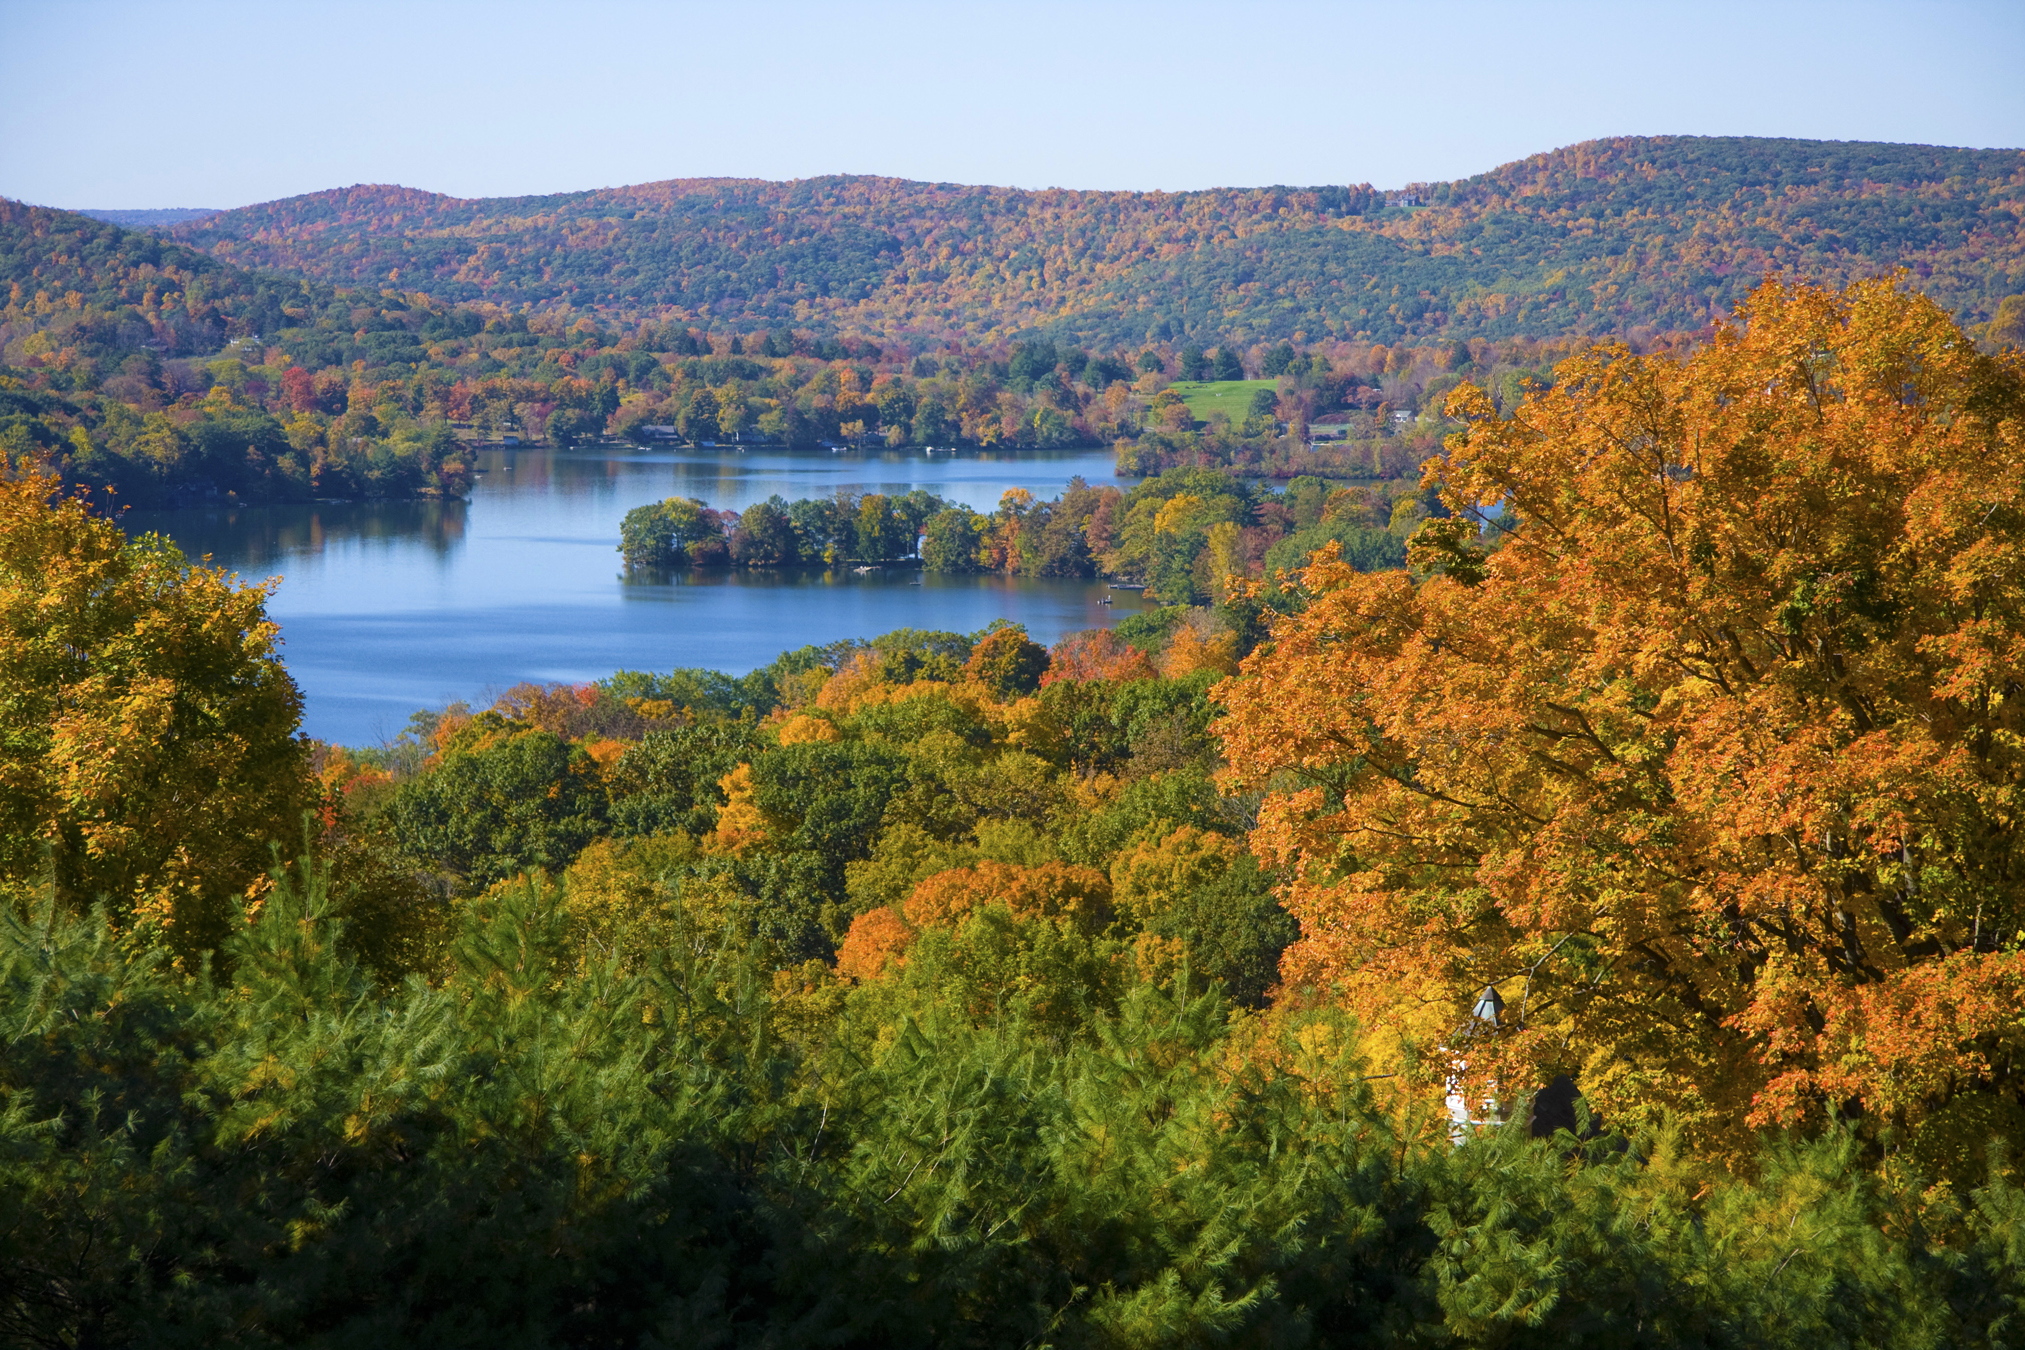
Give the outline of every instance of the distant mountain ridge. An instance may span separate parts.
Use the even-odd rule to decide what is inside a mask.
[[[133,230],[160,230],[182,223],[218,214],[218,208],[174,208],[128,209],[82,208],[75,213]]]
[[[1900,266],[1966,322],[1986,320],[2002,298],[2025,288],[2025,151],[1746,138],[1627,137],[1581,143],[1466,179],[1383,194],[1367,186],[1144,193],[971,187],[872,177],[831,177],[784,182],[696,178],[585,192],[468,201],[402,187],[356,186],[211,214],[169,226],[169,236],[239,266],[280,269],[327,282],[424,290],[442,300],[589,309],[738,330],[788,326],[880,336],[960,335],[975,341],[1033,332],[1097,343],[1337,336],[1382,341],[1694,329],[1731,308],[1765,271],[1785,269],[1834,283]]]
[[[1785,268],[1835,283],[1900,265],[1964,320],[1981,321],[2003,296],[2025,288],[2025,151],[1740,138],[1628,137],[1582,143],[1452,183],[1423,184],[1389,196],[1365,186],[1154,193],[987,188],[868,177],[833,177],[784,182],[701,178],[547,196],[462,200],[406,188],[358,186],[227,211],[172,227],[172,236],[238,265],[286,269],[328,282],[417,288],[447,300],[593,308],[743,330],[794,325],[879,336],[945,333],[980,339],[1031,331],[1101,343],[1331,336],[1379,340],[1696,328],[1733,306],[1764,271]]]

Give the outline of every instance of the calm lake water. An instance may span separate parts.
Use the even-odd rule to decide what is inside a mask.
[[[775,493],[790,500],[849,490],[901,494],[917,487],[986,511],[1012,486],[1052,498],[1077,474],[1094,484],[1117,482],[1110,451],[1008,454],[644,451],[602,447],[574,452],[488,451],[470,501],[191,508],[127,514],[130,531],[156,530],[248,578],[281,577],[268,611],[282,626],[284,658],[306,697],[305,732],[342,744],[373,744],[397,734],[414,710],[460,700],[476,703],[522,680],[585,682],[624,669],[713,668],[741,674],[792,648],[910,627],[972,632],[1000,616],[1020,622],[1044,644],[1077,629],[1105,626],[1138,609],[1137,596],[1092,583],[890,572],[695,572],[661,582],[627,578],[615,552],[620,521],[629,508],[677,494],[738,511]]]

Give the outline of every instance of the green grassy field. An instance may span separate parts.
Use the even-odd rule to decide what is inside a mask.
[[[1221,411],[1234,423],[1242,422],[1249,412],[1253,394],[1260,389],[1273,391],[1278,383],[1274,380],[1242,380],[1244,381],[1177,382],[1170,386],[1184,401],[1197,422],[1206,422],[1213,411]]]

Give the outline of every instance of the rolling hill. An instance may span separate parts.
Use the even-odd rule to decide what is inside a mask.
[[[533,197],[462,200],[400,187],[356,186],[216,213],[170,226],[173,238],[238,266],[291,271],[328,283],[421,289],[444,301],[584,308],[747,331],[788,325],[821,331],[991,339],[1029,332],[1102,344],[1335,337],[1385,341],[1695,329],[1730,308],[1766,270],[1785,269],[1835,283],[1898,266],[1967,322],[1987,320],[1999,300],[2025,288],[2025,151],[1746,138],[1629,137],[1582,143],[1461,180],[1381,194],[1367,186],[1235,189],[1177,193],[1018,190],[845,176],[782,182],[710,178]]]
[[[49,349],[71,346],[98,355],[149,348],[169,354],[215,350],[229,335],[275,331],[289,321],[283,310],[307,305],[315,292],[328,299],[329,287],[316,287],[293,277],[257,276],[192,247],[82,213],[0,200],[0,338],[0,348],[35,333],[50,333]]]

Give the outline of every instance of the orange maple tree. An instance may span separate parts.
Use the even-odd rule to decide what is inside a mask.
[[[985,860],[972,865],[943,870],[919,882],[900,910],[881,906],[856,917],[839,949],[839,970],[858,979],[873,979],[900,965],[919,930],[934,928],[957,929],[983,907],[1002,904],[1016,920],[1048,919],[1085,932],[1097,932],[1110,920],[1111,880],[1091,867],[1057,862],[1028,866]]]
[[[1073,633],[1059,641],[1050,651],[1049,665],[1039,681],[1041,687],[1070,680],[1087,682],[1104,681],[1123,683],[1156,677],[1157,673],[1152,661],[1145,653],[1121,640],[1109,628]]]
[[[1415,1008],[1425,1044],[1452,1052],[1467,1035],[1475,1091],[1490,1095],[1572,1070],[1595,1106],[1624,1120],[1672,1112],[1709,1141],[1852,1106],[1913,1124],[1966,1093],[2017,1098],[2016,1051],[2025,1048],[2025,865],[2018,822],[2025,771],[2025,369],[2014,355],[1984,356],[1938,307],[1887,279],[1831,291],[1772,280],[1696,353],[1642,357],[1609,345],[1560,365],[1556,384],[1500,419],[1485,394],[1465,384],[1448,407],[1467,426],[1424,471],[1452,512],[1415,535],[1412,571],[1362,575],[1322,554],[1300,576],[1312,601],[1221,687],[1227,787],[1266,790],[1254,846],[1295,869],[1287,898],[1304,934],[1282,965],[1286,985],[1394,1019]],[[1468,1007],[1487,984],[1501,990],[1506,1010],[1495,1033],[1469,1032]],[[1478,530],[1500,507],[1506,532],[1493,549]],[[1451,1053],[1423,1056],[1430,1077],[1449,1071]]]

